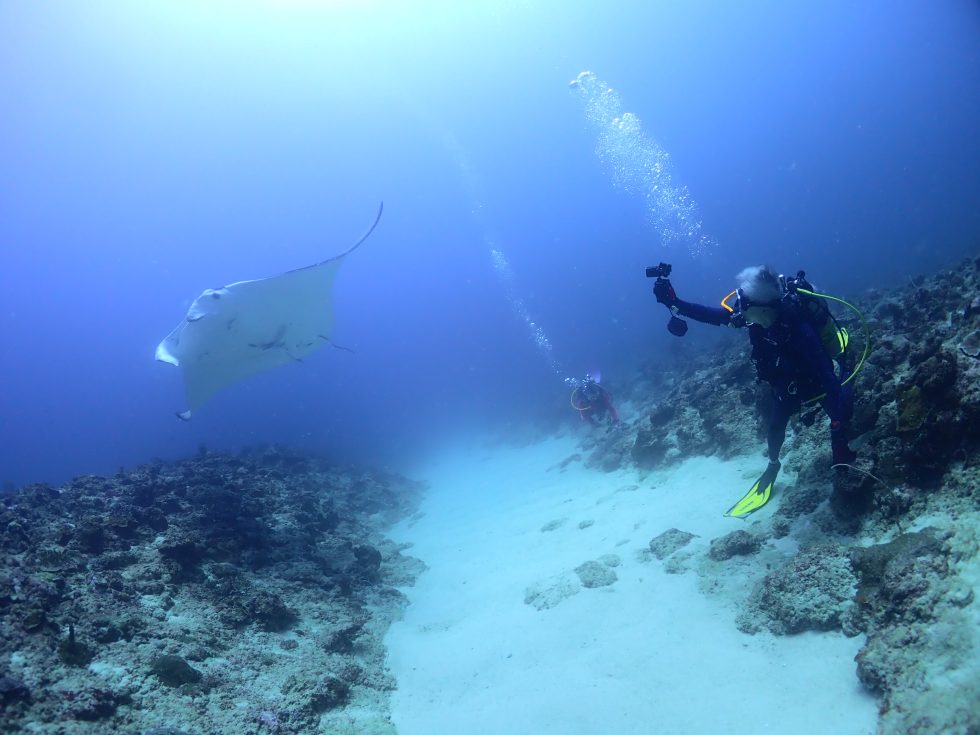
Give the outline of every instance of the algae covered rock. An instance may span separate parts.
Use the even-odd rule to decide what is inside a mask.
[[[696,537],[694,534],[674,528],[671,528],[654,538],[649,542],[649,549],[658,560],[662,560],[687,544]]]
[[[925,421],[927,410],[923,398],[922,389],[917,385],[913,385],[899,392],[898,397],[898,413],[896,425],[896,430],[901,433],[913,432],[919,429]]]
[[[116,692],[110,689],[102,688],[86,688],[79,690],[69,690],[68,703],[66,714],[71,719],[90,722],[110,718],[115,714],[119,705],[131,704],[131,698],[129,694],[124,692]]]
[[[931,528],[916,532],[903,534],[888,542],[867,547],[856,547],[850,551],[849,558],[859,581],[858,594],[863,613],[874,621],[904,621],[913,622],[931,619],[940,588],[937,582],[949,574],[944,535]]]
[[[205,547],[200,543],[200,539],[191,532],[185,529],[177,528],[170,531],[159,548],[161,556],[174,561],[182,567],[190,568],[198,565],[207,553]]]
[[[185,684],[197,683],[202,677],[201,673],[192,667],[181,657],[173,655],[164,655],[156,658],[151,664],[151,670],[164,685],[171,687],[178,687]]]
[[[616,582],[618,578],[614,570],[607,565],[597,561],[587,561],[574,569],[584,587],[589,588],[594,588],[612,585]]]
[[[270,632],[281,632],[290,628],[297,620],[297,614],[275,595],[264,591],[258,591],[248,601],[246,607],[249,619],[259,625],[261,629]]]
[[[322,712],[343,706],[348,700],[350,695],[350,684],[337,676],[327,675],[322,681],[318,682],[312,694],[310,704],[315,712]]]
[[[975,511],[943,530],[928,528],[896,537],[892,542],[854,551],[854,562],[861,581],[858,593],[868,634],[867,642],[856,658],[858,675],[863,684],[882,698],[880,732],[886,735],[905,735],[909,733],[980,733],[980,660],[980,638],[977,633],[974,590],[980,563],[980,516]]]
[[[5,707],[17,701],[28,701],[30,698],[30,690],[21,680],[11,676],[4,675],[0,677],[0,703]]]
[[[329,653],[349,653],[353,650],[358,637],[362,634],[364,626],[369,622],[369,616],[362,612],[353,612],[348,615],[342,616],[320,634],[318,641],[321,648]]]
[[[60,643],[58,649],[59,655],[62,661],[69,666],[84,667],[90,663],[95,655],[95,651],[89,646],[76,639],[75,626],[70,624],[68,637]]]
[[[524,603],[540,610],[546,610],[554,607],[564,600],[578,593],[581,589],[581,585],[578,579],[569,573],[567,573],[536,582],[525,590]]]
[[[804,550],[764,577],[749,599],[745,612],[739,616],[737,623],[742,632],[756,633],[763,625],[778,634],[792,634],[810,630],[831,630],[841,628],[843,621],[853,608],[853,597],[857,582],[845,548],[838,546],[823,546]]]
[[[710,545],[709,556],[712,560],[723,561],[733,557],[754,554],[760,550],[762,543],[762,539],[744,530],[738,530],[712,540]]]

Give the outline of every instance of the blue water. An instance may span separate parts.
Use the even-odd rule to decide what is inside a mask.
[[[951,264],[980,245],[980,7],[974,2],[688,2],[684,3],[192,1],[7,2],[0,9],[0,482],[56,481],[161,457],[275,441],[326,452],[340,460],[394,464],[463,431],[522,435],[570,417],[563,377],[598,369],[614,387],[669,347],[665,311],[654,302],[643,268],[668,259],[682,297],[711,302],[730,291],[732,275],[748,263],[769,262],[788,273],[802,267],[825,291],[852,294],[871,284],[903,290],[911,275]],[[186,425],[173,417],[184,406],[179,370],[153,360],[154,351],[202,289],[304,266],[341,252],[363,232],[382,199],[386,210],[378,230],[341,268],[335,289],[336,342],[355,351],[332,350],[234,386],[213,399]],[[612,88],[639,123],[634,139],[668,155],[672,184],[684,192],[706,248],[664,232],[630,157],[610,158],[570,81],[587,68]],[[695,329],[685,339],[708,340],[708,330]]]

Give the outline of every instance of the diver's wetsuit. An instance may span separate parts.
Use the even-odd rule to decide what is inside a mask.
[[[854,455],[847,446],[846,427],[853,413],[853,393],[848,385],[842,386],[834,366],[813,326],[791,303],[779,305],[779,315],[773,325],[767,328],[754,324],[748,326],[753,358],[758,378],[771,386],[774,402],[767,433],[768,453],[771,461],[777,461],[789,418],[801,409],[802,403],[824,393],[819,402],[831,420],[831,435],[835,463],[853,461]],[[724,308],[704,306],[676,299],[675,304],[678,313],[685,317],[716,326],[731,326],[731,313]]]
[[[619,424],[618,414],[612,403],[611,396],[607,390],[595,382],[589,382],[582,385],[577,392],[582,400],[582,405],[578,408],[581,419],[596,426],[598,417],[607,412],[611,417],[614,424]]]

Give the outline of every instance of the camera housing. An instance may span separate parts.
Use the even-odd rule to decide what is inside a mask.
[[[662,262],[655,266],[647,267],[645,272],[647,278],[668,278],[672,270],[672,265]]]

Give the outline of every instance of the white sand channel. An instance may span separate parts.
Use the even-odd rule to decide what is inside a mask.
[[[775,733],[863,735],[876,731],[876,703],[858,685],[853,658],[864,640],[835,634],[747,635],[736,630],[734,600],[749,591],[734,559],[717,594],[703,591],[713,583],[697,571],[711,539],[745,526],[722,513],[747,488],[760,460],[691,459],[675,470],[641,478],[631,472],[606,473],[585,469],[576,461],[561,469],[556,465],[576,451],[573,439],[564,437],[527,447],[452,451],[417,473],[431,485],[420,516],[395,528],[395,539],[415,544],[411,552],[430,566],[414,588],[405,589],[411,601],[405,617],[389,633],[390,667],[399,684],[393,700],[393,718],[400,735],[521,735],[525,734],[706,735]],[[682,553],[692,554],[687,573],[671,574],[645,551],[651,538],[672,526],[699,535]],[[574,568],[612,553],[621,559],[614,585],[596,588],[581,587]],[[525,602],[527,589],[537,586],[561,601],[543,610]]]

